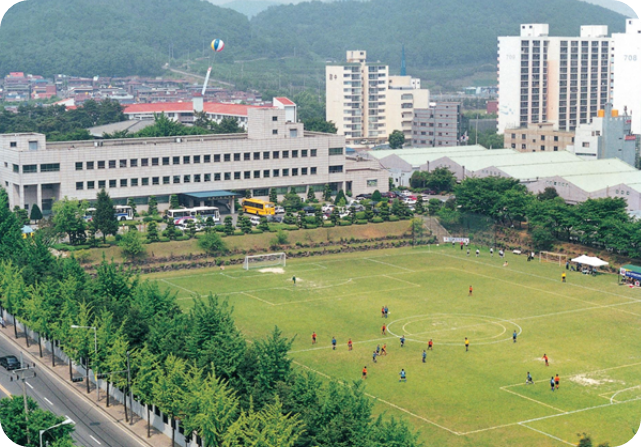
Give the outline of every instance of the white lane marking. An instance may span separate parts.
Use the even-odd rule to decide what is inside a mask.
[[[28,386],[32,389],[34,389],[34,387],[30,384],[27,382],[25,382],[27,386]]]
[[[44,396],[44,400],[50,405],[53,406],[53,403],[45,397]]]
[[[99,445],[101,445],[101,444],[97,439],[90,435],[90,438],[94,441]]]

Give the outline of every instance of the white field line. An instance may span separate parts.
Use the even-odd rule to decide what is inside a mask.
[[[619,393],[626,391],[633,390],[631,389],[641,388],[641,385],[637,385],[635,386],[623,389],[617,391],[610,397],[607,396],[611,393],[604,393],[599,395],[599,397],[602,397],[607,399],[610,400],[610,403],[617,402],[619,402],[614,399]]]
[[[414,283],[397,278],[395,278],[391,276],[386,274],[387,275],[380,275],[380,277],[388,278],[388,279],[406,283],[416,287],[423,287],[422,285]],[[408,273],[410,272],[405,272]]]
[[[252,298],[269,305],[271,306],[275,306],[275,304],[250,294],[246,292],[242,292],[242,294]]]
[[[172,283],[172,282],[169,281],[164,279],[160,279],[160,281],[161,281],[169,285],[169,286],[177,288],[187,292],[191,294],[192,295],[197,295],[196,292],[190,290]]]
[[[332,348],[332,345],[324,345],[318,347],[312,348],[293,351],[290,351],[287,353],[291,354],[308,352],[312,351],[323,350]],[[353,341],[353,345],[359,344],[370,343],[387,340],[395,340],[395,337],[389,336],[390,337],[372,339],[360,341]]]
[[[574,444],[559,438],[552,435],[526,425],[522,423],[519,423],[519,425],[524,427],[542,434],[558,441],[564,443],[568,445],[574,446],[577,444]]]
[[[428,331],[416,333],[409,333],[405,328],[406,325],[416,322],[425,321],[427,320],[418,320],[416,321],[412,321],[405,323],[402,327],[403,332],[408,336],[417,336],[421,335],[438,333],[443,332],[449,332],[455,330],[471,328],[480,326],[484,326],[492,324],[500,326],[503,328],[503,332],[497,336],[489,337],[491,338],[495,338],[502,335],[508,330],[503,325],[498,322],[493,322],[489,321],[484,323],[475,324],[456,327],[451,327],[444,329],[440,329],[432,331]]]
[[[504,387],[500,387],[501,390],[517,396],[536,403],[545,406],[554,410],[561,413],[567,413],[567,411],[565,410],[560,409],[545,403],[526,396],[520,394],[513,391],[509,390]]]
[[[285,306],[294,304],[298,304],[312,302],[332,300],[340,300],[346,297],[357,295],[365,296],[365,292],[355,292],[346,294],[307,300],[294,301],[283,303],[279,303],[275,306]],[[397,291],[403,290],[407,290],[416,287],[410,286],[405,286],[407,287],[393,288],[391,289],[377,290],[377,292],[381,293]]]
[[[362,258],[362,259],[378,263],[398,269],[403,270],[407,272],[415,273],[416,271],[414,270],[399,266],[381,261],[369,257],[367,258]]]

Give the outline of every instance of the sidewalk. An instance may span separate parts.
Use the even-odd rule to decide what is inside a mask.
[[[19,337],[16,341],[14,334],[13,324],[6,323],[6,328],[0,330],[9,339],[26,354],[25,361],[36,364],[36,368],[45,369],[63,381],[71,391],[97,407],[115,423],[123,427],[140,439],[142,443],[152,447],[171,447],[171,439],[152,427],[150,432],[151,437],[147,438],[147,421],[135,414],[133,416],[133,424],[126,423],[124,406],[110,396],[110,405],[107,409],[107,396],[105,390],[100,389],[100,400],[96,402],[96,392],[94,384],[90,384],[90,393],[87,394],[85,381],[76,383],[71,382],[69,376],[69,365],[56,356],[56,367],[52,367],[51,353],[43,347],[43,357],[39,357],[39,349],[37,341],[30,340],[30,348],[27,347],[23,332],[18,332]],[[79,376],[78,372],[73,370],[74,376]],[[126,411],[131,415],[129,406]]]

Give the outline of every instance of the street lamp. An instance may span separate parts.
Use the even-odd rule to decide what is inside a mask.
[[[92,329],[94,332],[94,338],[95,358],[97,361],[97,328],[92,326],[87,326],[71,325],[71,328],[76,329]],[[95,369],[96,365],[94,363],[94,374],[96,378],[96,387],[97,401],[99,401],[99,388],[98,383],[97,372]],[[88,369],[88,365],[87,364],[87,392],[89,393]]]
[[[74,422],[73,420],[68,417],[66,417],[66,419],[62,422],[58,424],[52,426],[48,428],[43,430],[39,430],[39,447],[43,447],[43,434],[47,431],[51,429],[59,427],[59,426],[73,424]]]

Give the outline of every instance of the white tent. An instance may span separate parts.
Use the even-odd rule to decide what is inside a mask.
[[[591,257],[583,255],[578,257],[571,260],[573,262],[574,262],[593,267],[600,267],[604,266],[609,265],[609,263],[600,259],[597,257]]]

